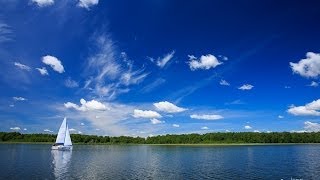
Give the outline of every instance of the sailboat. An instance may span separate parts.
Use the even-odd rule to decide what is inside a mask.
[[[69,128],[68,130],[67,118],[65,117],[60,127],[56,140],[55,144],[53,144],[52,149],[53,150],[72,150],[72,143],[70,135]]]

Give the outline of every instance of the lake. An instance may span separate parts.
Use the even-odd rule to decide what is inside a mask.
[[[51,151],[51,145],[47,144],[0,144],[0,179],[280,179],[320,179],[320,145],[260,145],[254,146],[250,145],[246,146],[204,146],[144,145],[75,145],[72,152]]]

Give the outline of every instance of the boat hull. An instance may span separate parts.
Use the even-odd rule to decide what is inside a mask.
[[[52,149],[53,150],[68,151],[72,150],[72,146],[67,146],[59,145],[57,146],[52,146],[51,150]]]

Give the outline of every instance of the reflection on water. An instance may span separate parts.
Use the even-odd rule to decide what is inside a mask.
[[[72,154],[72,151],[67,151],[51,150],[52,157],[53,161],[52,162],[54,172],[53,170],[53,172],[56,179],[65,179],[69,171],[70,162]]]
[[[155,146],[141,145],[133,146],[127,145],[123,146],[111,145],[106,146],[84,145],[75,145],[73,151],[51,151],[50,145],[14,144],[0,144],[0,179],[285,179],[319,179],[320,175],[320,145],[291,145],[247,146]]]

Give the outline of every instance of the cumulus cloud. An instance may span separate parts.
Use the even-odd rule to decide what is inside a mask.
[[[150,123],[154,124],[158,124],[165,123],[165,121],[162,121],[155,118],[153,118],[149,120],[152,122]]]
[[[229,84],[226,80],[221,79],[220,84],[221,85],[226,86],[230,86],[230,82]]]
[[[102,111],[109,110],[109,108],[107,106],[100,102],[95,100],[87,101],[83,99],[81,99],[80,102],[81,106],[78,105],[70,102],[65,103],[64,106],[67,108],[71,108],[80,111],[91,111],[95,110]]]
[[[155,106],[157,110],[162,111],[168,113],[177,113],[182,112],[187,110],[187,109],[179,107],[167,101],[163,101],[163,102],[154,103],[153,105]]]
[[[54,0],[31,0],[31,2],[36,4],[40,7],[42,7],[49,6],[54,4]]]
[[[78,5],[80,7],[82,7],[88,9],[92,6],[97,5],[99,2],[99,0],[79,0]]]
[[[49,75],[47,69],[44,67],[40,68],[36,68],[39,72],[41,75]]]
[[[27,128],[25,128],[22,130],[27,131]]]
[[[287,111],[287,112],[296,116],[320,116],[320,99],[313,101],[310,103],[305,104],[307,105],[301,106],[296,106],[292,105]]]
[[[141,121],[141,119],[136,119],[132,117],[133,112],[136,107],[134,106],[112,102],[106,103],[100,100],[98,101],[102,103],[106,106],[107,110],[90,110],[82,111],[81,104],[76,106],[76,111],[72,104],[69,110],[67,107],[58,104],[52,108],[59,111],[60,114],[63,114],[68,117],[72,117],[75,120],[80,124],[82,128],[87,126],[94,127],[91,130],[87,128],[85,133],[97,133],[91,131],[97,128],[100,129],[100,133],[104,133],[104,135],[108,135],[119,136],[127,134],[133,131],[134,128],[138,128],[136,123],[139,123],[139,128],[146,125],[146,128],[150,128],[151,124],[149,122]]]
[[[259,133],[261,132],[259,130],[255,130],[252,132]]]
[[[190,118],[194,119],[207,120],[216,120],[223,119],[224,117],[220,115],[210,114],[203,114],[201,115],[197,114],[193,114],[189,116],[191,117]]]
[[[161,118],[162,116],[157,112],[149,110],[143,110],[135,109],[133,115],[134,118]]]
[[[283,119],[285,117],[281,115],[278,116],[279,119]]]
[[[245,84],[240,87],[237,89],[244,90],[251,90],[254,86],[249,84]]]
[[[213,55],[210,54],[206,55],[202,55],[199,60],[198,58],[192,55],[187,56],[189,57],[189,63],[188,61],[189,66],[192,71],[199,69],[203,69],[207,70],[211,68],[214,68],[219,65],[223,64],[223,63],[218,61],[218,59]]]
[[[172,126],[177,128],[181,126],[177,124],[172,124]]]
[[[203,130],[207,130],[210,129],[206,126],[200,128]]]
[[[18,101],[27,101],[27,99],[23,97],[13,97],[13,100]]]
[[[58,58],[55,57],[50,55],[47,55],[42,57],[42,61],[43,63],[52,67],[54,71],[61,73],[65,72],[64,71],[64,68],[61,62]]]
[[[308,52],[306,55],[306,59],[302,59],[297,63],[290,62],[290,66],[293,72],[307,78],[317,78],[320,74],[320,54],[315,53],[311,52]]]
[[[245,129],[250,130],[248,129],[252,129],[252,127],[248,125],[245,125],[244,128]]]
[[[16,131],[20,131],[22,129],[19,127],[11,127],[10,130]]]
[[[73,80],[69,77],[69,78],[66,79],[64,83],[66,87],[71,88],[75,88],[79,86],[78,82],[77,82]]]
[[[14,65],[20,69],[22,70],[31,71],[31,68],[29,66],[22,64],[18,62],[14,62]]]
[[[157,66],[160,66],[158,67],[163,68],[173,57],[175,53],[175,51],[173,51],[167,54],[162,58],[158,58],[157,63],[156,61]]]
[[[310,132],[319,132],[320,130],[320,124],[318,123],[314,123],[309,121],[305,121],[307,122],[304,122],[304,127],[305,131]]]

